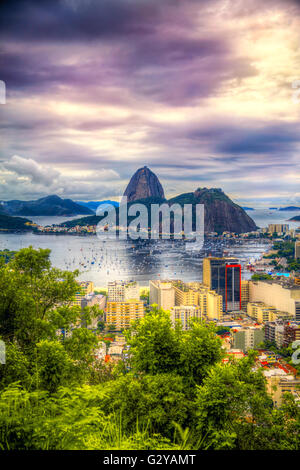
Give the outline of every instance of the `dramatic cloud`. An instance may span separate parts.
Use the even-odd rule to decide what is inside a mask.
[[[0,191],[0,199],[5,199],[5,193],[7,190],[12,194],[13,198],[21,198],[25,196],[26,199],[54,193],[66,197],[72,197],[76,199],[89,199],[94,197],[97,193],[101,196],[114,194],[119,197],[119,176],[116,171],[109,169],[105,169],[94,171],[73,171],[72,176],[66,176],[55,170],[44,165],[39,164],[32,159],[27,159],[16,155],[7,161],[3,161],[0,165],[0,180],[1,184]]]
[[[299,200],[300,161],[300,104],[292,100],[292,82],[300,78],[300,3],[292,0],[251,0],[108,0],[12,0],[2,2],[0,9],[1,75],[7,86],[7,104],[1,106],[0,199],[27,198],[53,193],[76,199],[96,199],[120,195],[133,172],[141,166],[148,165],[159,175],[168,196],[202,186],[221,187],[239,202],[252,201],[263,204]]]
[[[17,174],[18,175],[28,177],[32,183],[35,183],[45,185],[51,185],[55,179],[59,176],[59,172],[47,167],[40,165],[32,159],[25,159],[16,155],[14,155],[10,160],[3,163],[4,168]]]

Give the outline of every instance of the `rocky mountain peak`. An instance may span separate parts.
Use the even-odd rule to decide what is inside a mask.
[[[123,195],[128,197],[128,202],[130,202],[151,197],[164,199],[164,191],[162,186],[157,176],[146,166],[144,166],[136,171],[132,177]]]

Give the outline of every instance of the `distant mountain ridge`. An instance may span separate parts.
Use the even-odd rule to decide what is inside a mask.
[[[65,216],[88,215],[93,214],[92,210],[76,203],[70,199],[63,199],[56,195],[49,195],[51,196],[44,197],[37,200],[27,201],[16,200],[6,201],[0,201],[0,213],[12,216]]]
[[[78,204],[84,207],[86,207],[90,209],[94,212],[96,213],[97,209],[100,205],[104,207],[111,205],[114,205],[115,207],[119,207],[119,203],[116,201],[108,200],[104,200],[102,201],[91,201],[87,202],[81,201],[74,201]]]
[[[156,175],[146,167],[138,169],[131,179],[124,193],[127,197],[130,205],[137,203],[144,204],[148,209],[148,215],[151,204],[158,204],[167,203],[169,206],[176,203],[182,206],[185,204],[192,204],[194,209],[197,204],[204,204],[205,210],[205,231],[221,233],[225,231],[239,233],[249,232],[258,229],[252,218],[246,213],[244,209],[236,204],[219,188],[198,188],[196,191],[179,195],[168,200],[165,199],[163,189]],[[96,225],[104,216],[94,216],[73,220],[60,224],[70,227],[77,225]],[[195,230],[195,209],[193,215],[193,230]],[[128,224],[133,219],[128,217]],[[151,196],[141,197],[149,194],[153,194]],[[151,224],[150,215],[149,216],[149,225]],[[117,209],[117,221],[118,219],[118,207]],[[171,222],[171,231],[172,229],[172,220]]]

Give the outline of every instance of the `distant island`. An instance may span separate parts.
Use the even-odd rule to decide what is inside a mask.
[[[300,211],[300,207],[294,206],[289,206],[287,207],[279,208],[279,211]]]
[[[249,207],[248,207],[243,207],[241,208],[248,211],[252,211],[256,209]]]
[[[289,220],[289,221],[293,221],[297,222],[300,221],[300,216],[295,216],[290,219]]]

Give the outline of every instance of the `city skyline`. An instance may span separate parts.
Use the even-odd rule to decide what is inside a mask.
[[[296,1],[267,1],[262,4],[256,0],[249,3],[220,0],[202,1],[112,0],[108,1],[74,0],[36,2],[36,1],[3,2],[1,9],[2,68],[1,77],[7,88],[6,104],[1,106],[2,146],[0,156],[0,199],[35,199],[50,193],[77,200],[113,199],[122,194],[131,176],[138,168],[147,165],[159,176],[167,197],[194,190],[198,187],[220,187],[238,203],[254,207],[296,205],[300,203],[299,180],[300,104],[293,99],[293,82],[300,79],[299,60],[300,4]]]

